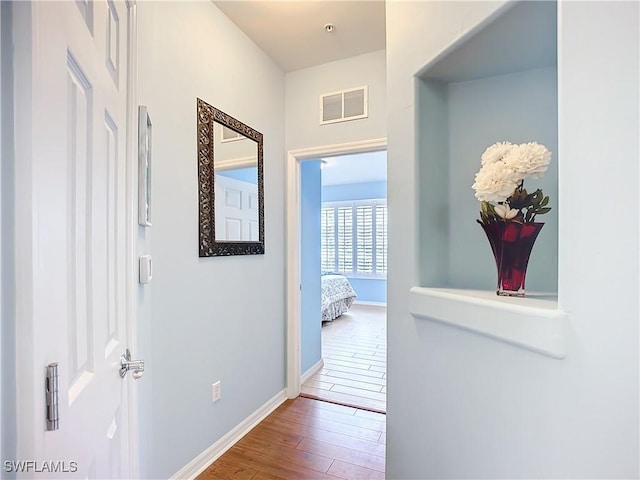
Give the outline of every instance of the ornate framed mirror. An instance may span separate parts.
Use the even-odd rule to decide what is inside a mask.
[[[198,178],[199,192],[199,257],[264,254],[264,196],[263,173],[263,135],[259,132],[198,98],[197,103]]]

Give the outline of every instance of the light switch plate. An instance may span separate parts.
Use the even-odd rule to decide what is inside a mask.
[[[213,384],[212,385],[212,402],[214,403],[219,400],[220,400],[221,396],[221,381],[218,381]]]
[[[139,282],[142,284],[149,284],[152,279],[152,260],[151,255],[144,255],[139,257]]]

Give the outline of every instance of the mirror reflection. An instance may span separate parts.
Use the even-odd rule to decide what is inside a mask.
[[[198,98],[197,105],[199,204],[199,253],[201,257],[231,255],[264,254],[263,137],[261,133]]]
[[[259,241],[259,212],[257,153],[257,142],[214,121],[214,162],[215,180],[214,185],[215,193],[215,235],[216,241]]]

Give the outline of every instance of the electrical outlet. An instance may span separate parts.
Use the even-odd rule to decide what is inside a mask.
[[[218,381],[213,384],[212,385],[212,402],[214,403],[219,400],[220,400],[221,396],[221,381]]]

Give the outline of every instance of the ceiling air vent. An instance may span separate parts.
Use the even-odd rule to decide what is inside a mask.
[[[320,125],[352,120],[364,118],[368,117],[368,86],[361,87],[320,95]]]

